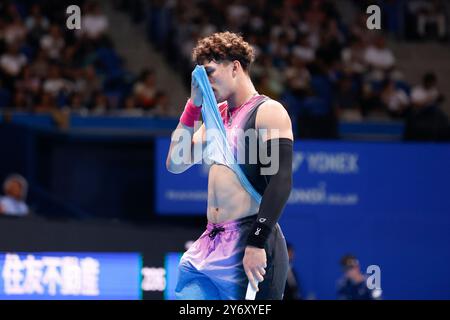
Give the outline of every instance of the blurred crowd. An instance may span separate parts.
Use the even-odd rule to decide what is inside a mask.
[[[128,1],[116,0],[116,6],[129,12],[136,23],[146,23],[149,38],[158,49],[166,55],[170,64],[183,75],[188,85],[192,69],[191,52],[198,38],[220,31],[227,30],[241,33],[256,49],[256,61],[250,72],[258,91],[275,99],[281,100],[298,126],[299,137],[337,138],[337,123],[339,119],[357,121],[369,118],[403,120],[421,118],[424,110],[440,119],[448,133],[448,119],[439,107],[445,97],[437,89],[438,79],[433,72],[426,74],[422,83],[410,83],[399,68],[396,57],[387,44],[387,38],[404,37],[414,39],[428,38],[444,41],[447,37],[447,22],[443,2],[438,0],[428,1],[350,1],[357,13],[354,22],[345,24],[337,9],[338,1],[324,0],[282,0],[276,1],[260,0],[248,2],[242,0],[220,1],[190,0],[186,1],[134,0]],[[368,30],[366,7],[371,4],[379,4],[383,13],[383,31]],[[138,10],[147,4],[148,11]]]
[[[130,115],[166,115],[169,108],[169,96],[157,88],[154,70],[143,70],[141,74],[136,76],[127,71],[123,61],[116,51],[107,33],[109,26],[108,18],[102,11],[98,3],[89,1],[76,1],[82,10],[81,30],[69,30],[66,26],[66,9],[73,1],[62,1],[45,0],[41,1],[0,1],[0,108],[14,108],[18,110],[37,112],[50,112],[56,110],[63,110],[83,115],[112,113]]]
[[[432,137],[440,139],[450,137],[448,116],[439,108],[445,98],[437,86],[439,80],[432,71],[423,75],[423,83],[410,83],[398,66],[397,59],[388,44],[387,38],[448,40],[448,9],[444,1],[400,0],[349,1],[356,11],[354,22],[345,23],[338,10],[336,0],[258,0],[247,2],[240,0],[223,1],[189,0],[113,0],[115,7],[130,14],[133,20],[146,26],[147,35],[153,46],[165,55],[169,64],[184,77],[186,85],[190,85],[190,75],[193,68],[191,52],[198,38],[219,31],[227,30],[241,33],[255,48],[256,60],[250,72],[258,91],[282,102],[292,117],[297,136],[307,138],[338,138],[338,120],[357,121],[374,118],[401,120],[407,124],[406,136],[419,139],[433,130]],[[66,10],[71,1],[41,0],[0,1],[0,109],[10,107],[20,110],[38,112],[62,110],[81,115],[115,114],[136,116],[145,115],[169,116],[170,102],[169,92],[159,89],[154,70],[143,70],[138,76],[129,72],[108,35],[109,21],[98,3],[88,0],[75,1],[82,8],[81,30],[69,30],[66,26]],[[383,31],[369,30],[366,25],[368,15],[365,10],[369,4],[380,4],[383,14]]]

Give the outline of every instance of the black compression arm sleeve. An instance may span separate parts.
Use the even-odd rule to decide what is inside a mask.
[[[292,140],[285,138],[267,140],[267,154],[270,160],[272,156],[276,159],[272,159],[268,166],[274,166],[273,160],[279,162],[278,170],[272,175],[268,175],[269,183],[263,195],[256,221],[253,226],[247,240],[247,245],[263,248],[272,230],[278,221],[291,192],[292,184],[292,170],[293,144]],[[278,145],[279,151],[278,158],[274,150]]]

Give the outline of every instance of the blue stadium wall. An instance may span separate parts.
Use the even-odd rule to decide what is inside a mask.
[[[294,145],[293,190],[280,222],[287,241],[292,243],[296,251],[295,267],[299,272],[303,288],[303,295],[308,298],[336,299],[336,283],[341,274],[339,259],[348,252],[359,257],[363,274],[372,264],[380,268],[381,287],[384,299],[450,299],[450,197],[448,185],[450,181],[450,145],[409,143],[298,141]],[[164,169],[164,161],[169,145],[168,139],[159,139],[156,143],[156,210],[160,215],[185,214],[190,215],[196,212],[204,212],[206,207],[207,170],[203,165],[197,165],[182,175],[172,175]]]

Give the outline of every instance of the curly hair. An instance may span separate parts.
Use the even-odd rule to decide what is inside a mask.
[[[245,71],[249,70],[251,64],[255,58],[253,49],[250,44],[243,39],[241,35],[227,31],[225,32],[215,33],[198,41],[196,46],[193,50],[192,57],[194,62],[201,64],[206,61],[208,62],[213,60],[218,62],[221,61],[231,61],[238,60]]]

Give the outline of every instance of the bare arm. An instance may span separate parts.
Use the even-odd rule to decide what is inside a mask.
[[[257,129],[267,129],[267,135],[263,134],[263,140],[264,142],[271,139],[282,138],[287,138],[293,141],[293,136],[291,120],[286,110],[283,105],[275,101],[271,100],[259,107],[258,113],[256,119],[256,125]]]
[[[202,159],[202,153],[204,141],[206,141],[206,132],[204,124],[195,132],[194,119],[191,118],[190,126],[186,125],[182,117],[178,125],[171,136],[171,142],[166,162],[166,169],[172,173],[177,174],[184,172]],[[190,112],[198,115],[202,104],[203,100],[197,81],[193,78],[191,84],[191,99],[190,97],[191,107]],[[187,110],[186,107],[184,113]]]
[[[184,172],[193,165],[199,162],[202,158],[203,144],[205,140],[205,128],[204,123],[195,133],[193,127],[189,127],[184,125],[180,122],[175,130],[172,134],[168,155],[166,161],[166,169],[172,173],[177,174]]]

